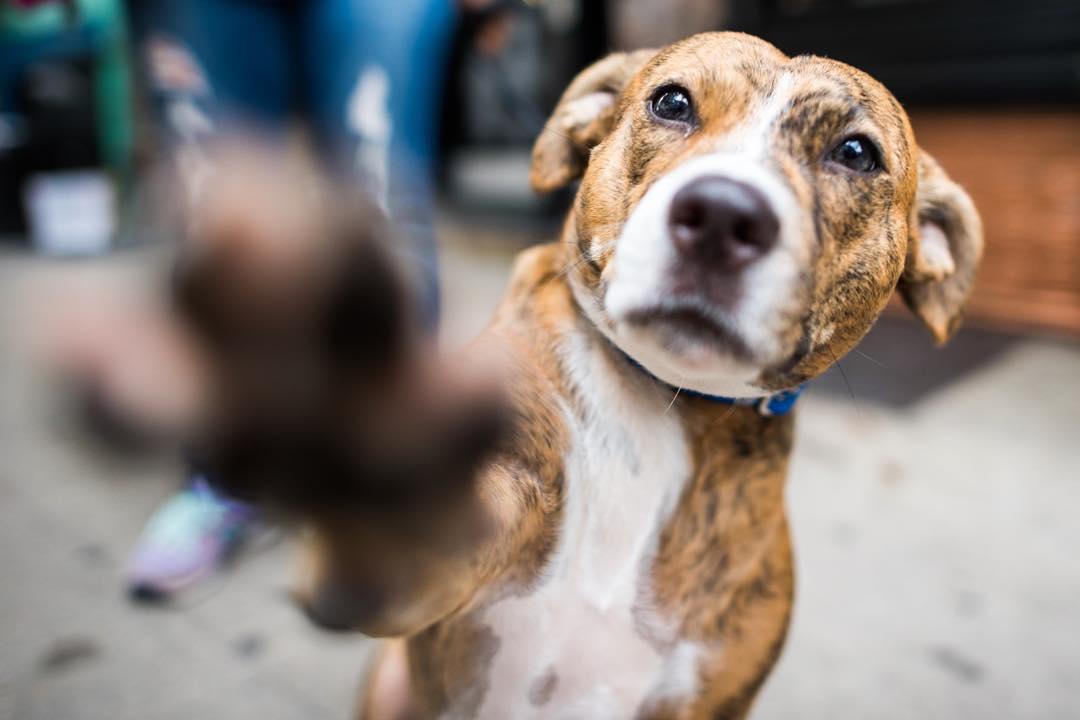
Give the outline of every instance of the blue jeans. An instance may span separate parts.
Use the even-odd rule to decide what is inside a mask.
[[[420,271],[423,314],[433,326],[438,313],[438,287],[433,218],[433,170],[441,85],[455,19],[453,0],[144,0],[134,3],[141,50],[147,58],[150,87],[161,114],[167,138],[175,144],[198,143],[199,137],[238,125],[280,135],[292,113],[308,119],[316,147],[328,170],[374,194],[387,208],[410,245],[407,254]]]

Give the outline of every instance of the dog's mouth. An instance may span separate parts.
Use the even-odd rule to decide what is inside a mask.
[[[713,351],[731,356],[737,360],[750,362],[755,355],[743,338],[725,326],[705,310],[697,307],[680,305],[672,307],[661,306],[632,311],[626,315],[625,320],[630,326],[655,332],[667,350],[678,354],[692,346],[706,345]]]

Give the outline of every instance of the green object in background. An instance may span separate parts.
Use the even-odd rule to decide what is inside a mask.
[[[99,147],[105,163],[122,188],[130,184],[134,143],[134,127],[127,27],[123,3],[119,0],[72,0],[68,2],[46,2],[30,8],[19,8],[0,0],[0,52],[6,55],[51,56],[69,48],[82,51],[94,59],[95,104]]]

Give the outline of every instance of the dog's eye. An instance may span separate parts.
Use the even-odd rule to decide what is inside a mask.
[[[866,173],[871,173],[882,168],[881,155],[880,150],[868,137],[856,135],[845,139],[828,154],[827,159],[857,172]]]
[[[688,91],[676,85],[665,85],[655,91],[649,101],[649,107],[654,116],[665,121],[688,123],[693,120],[693,108]]]

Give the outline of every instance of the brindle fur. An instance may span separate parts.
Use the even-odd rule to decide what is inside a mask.
[[[788,622],[793,589],[792,564],[783,501],[784,478],[792,439],[792,417],[764,418],[750,407],[729,407],[685,397],[675,404],[691,439],[694,474],[661,535],[656,555],[648,571],[652,610],[675,622],[679,637],[700,640],[717,649],[716,656],[704,658],[700,670],[703,692],[680,707],[658,706],[645,708],[642,717],[741,717],[778,656]],[[564,383],[533,366],[522,369],[521,382],[544,388],[524,402],[540,411],[522,419],[528,440],[520,440],[484,474],[479,493],[499,494],[501,506],[492,513],[507,518],[467,570],[454,563],[451,586],[468,585],[470,596],[456,608],[449,602],[404,626],[395,619],[415,604],[389,601],[359,628],[367,632],[405,634],[413,680],[413,711],[417,717],[433,717],[450,707],[458,717],[472,717],[486,689],[486,663],[492,659],[494,639],[481,620],[483,607],[505,592],[525,593],[539,577],[558,530],[562,478],[552,470],[561,466],[565,428],[544,410],[560,395],[572,406],[575,401]],[[518,357],[542,357],[547,368],[559,367],[550,349],[568,332],[589,329],[574,308],[563,274],[547,271],[566,264],[564,247],[554,244],[530,252],[518,263],[510,293],[489,333],[506,334]],[[630,383],[643,382],[639,371],[614,354],[613,361]],[[420,597],[442,597],[441,586],[451,578],[443,577],[428,587],[412,589]],[[372,541],[365,537],[348,542],[362,552]],[[594,335],[601,352],[613,353],[598,333]],[[400,550],[388,557],[408,563],[410,555]],[[660,647],[672,644],[669,638],[657,638]]]
[[[662,50],[611,56],[583,72],[567,91],[534,148],[533,185],[544,191],[584,176],[560,242],[528,251],[517,261],[508,292],[484,338],[505,351],[515,403],[524,410],[512,440],[484,471],[474,491],[491,531],[459,551],[411,547],[407,540],[371,530],[349,530],[314,518],[318,533],[341,559],[325,572],[345,573],[380,590],[358,630],[404,636],[411,683],[404,717],[473,716],[488,691],[487,672],[499,642],[482,620],[483,608],[506,594],[527,594],[539,579],[558,536],[565,479],[560,468],[570,440],[559,407],[579,407],[558,350],[571,334],[585,334],[628,384],[653,382],[621,357],[582,314],[572,289],[599,298],[620,229],[649,186],[678,164],[702,152],[746,121],[786,71],[798,85],[769,133],[769,157],[803,207],[811,209],[815,247],[799,287],[793,290],[782,333],[790,358],[762,372],[762,388],[787,388],[823,372],[863,336],[897,287],[940,340],[951,333],[972,280],[982,241],[970,202],[916,146],[906,115],[889,93],[868,76],[837,62],[813,57],[788,58],[763,41],[734,33],[702,34]],[[698,691],[691,696],[645,704],[640,718],[743,718],[781,651],[793,602],[793,570],[783,485],[793,436],[793,418],[761,417],[754,409],[683,397],[672,402],[690,440],[692,473],[640,580],[650,609],[675,625],[677,640],[693,640],[706,649],[698,664]],[[885,173],[872,176],[821,171],[821,159],[852,121],[872,126],[884,152]],[[928,210],[949,222],[959,269],[951,278],[930,279],[919,265],[918,227]],[[654,88],[675,81],[692,92],[698,116],[692,132],[658,123],[647,115],[644,104]],[[521,702],[545,703],[560,669],[554,668]],[[577,100],[606,92],[612,101],[584,118]],[[394,568],[364,566],[373,546]],[[662,649],[673,637],[649,638]],[[391,575],[409,583],[386,586]]]

